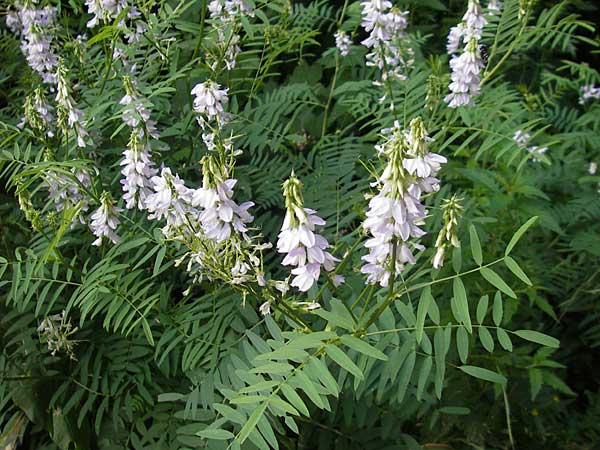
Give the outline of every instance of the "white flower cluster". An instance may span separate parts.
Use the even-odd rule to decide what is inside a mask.
[[[145,203],[146,208],[150,214],[148,217],[151,220],[166,220],[166,225],[162,228],[163,233],[166,237],[177,238],[199,232],[199,211],[192,207],[192,198],[193,190],[186,187],[184,181],[180,179],[177,174],[173,175],[170,168],[164,166],[159,175],[153,176],[150,182],[154,191],[147,196]]]
[[[328,272],[333,270],[338,259],[334,257],[327,250],[330,246],[323,236],[315,232],[315,227],[325,225],[325,221],[317,215],[315,210],[303,207],[303,201],[301,191],[301,182],[292,174],[284,184],[284,193],[286,204],[286,213],[282,227],[278,237],[277,248],[279,253],[287,253],[282,264],[288,266],[295,266],[291,273],[295,276],[290,285],[296,287],[303,292],[308,291],[320,276],[321,267]]]
[[[57,92],[56,97],[58,117],[58,126],[62,128],[66,136],[70,129],[75,131],[77,145],[83,149],[86,145],[85,140],[88,136],[83,120],[84,112],[77,108],[71,95],[70,82],[67,76],[67,71],[63,64],[59,63],[57,74]]]
[[[422,245],[410,241],[411,238],[419,238],[426,233],[419,227],[428,212],[421,202],[421,194],[439,190],[439,180],[435,177],[447,158],[429,151],[428,146],[429,139],[420,118],[416,118],[411,121],[409,130],[404,132],[396,121],[392,130],[383,130],[388,139],[376,149],[388,160],[385,170],[375,183],[379,188],[379,192],[370,201],[366,219],[363,224],[364,230],[372,236],[364,245],[370,252],[362,258],[365,262],[360,271],[368,275],[367,282],[371,284],[378,283],[385,288],[390,282],[392,266],[396,274],[400,273],[406,264],[414,264],[415,260],[411,247],[420,250],[425,249]]]
[[[392,2],[385,0],[369,0],[361,3],[362,9],[362,27],[369,33],[369,37],[362,41],[363,45],[372,51],[366,55],[367,65],[378,67],[382,72],[382,79],[385,80],[391,77],[395,77],[399,79],[405,79],[401,72],[404,67],[411,62],[406,61],[400,45],[400,39],[406,35],[404,31],[408,24],[408,11],[400,11],[392,7]]]
[[[239,46],[240,36],[237,32],[240,25],[240,18],[243,16],[253,16],[252,8],[247,3],[242,0],[212,0],[208,5],[209,14],[217,31],[217,42],[224,56],[224,62],[227,70],[235,69],[236,59],[241,50]],[[214,70],[217,62],[216,60],[212,65]],[[228,28],[230,33],[225,33]]]
[[[122,119],[132,130],[127,147],[123,153],[124,157],[120,164],[122,168],[121,173],[124,177],[121,181],[125,193],[123,197],[126,203],[126,208],[130,209],[136,207],[141,210],[146,208],[146,200],[153,190],[151,179],[158,174],[150,155],[151,149],[150,142],[152,138],[157,139],[159,135],[156,129],[155,122],[150,119],[151,110],[146,106],[146,101],[136,89],[130,77],[125,77],[124,82],[126,94],[119,103],[124,106],[122,114]]]
[[[600,86],[596,86],[593,84],[588,84],[581,87],[581,92],[579,100],[579,104],[585,104],[588,100],[593,99],[597,100],[600,99]]]
[[[73,206],[81,203],[81,212],[86,212],[89,207],[89,201],[88,197],[81,188],[89,189],[91,185],[91,179],[89,173],[83,170],[79,170],[71,169],[73,177],[57,172],[50,171],[45,178],[46,184],[48,189],[49,197],[53,200],[56,210],[60,212],[64,210],[66,206]],[[81,213],[77,217],[81,224],[85,224],[85,219]]]
[[[238,180],[230,178],[217,184],[216,187],[204,187],[195,190],[192,196],[192,204],[203,208],[200,218],[202,228],[204,236],[218,243],[230,239],[232,232],[239,232],[245,239],[248,229],[246,225],[253,221],[253,216],[249,214],[248,209],[255,205],[253,202],[245,202],[239,205],[232,199],[233,195],[233,189]]]
[[[53,29],[55,26],[57,11],[56,7],[47,6],[41,9],[32,9],[27,6],[19,7],[17,4],[17,13],[8,13],[6,21],[8,27],[15,34],[21,37],[21,49],[26,58],[28,65],[34,70],[39,73],[45,83],[52,84],[56,84],[56,69],[58,62],[58,57],[52,46],[54,38]]]
[[[526,150],[533,155],[532,160],[535,162],[539,162],[539,159],[534,155],[539,155],[547,153],[548,147],[528,146],[528,144],[531,139],[531,135],[528,133],[521,130],[517,130],[513,136],[513,140],[517,145],[518,147]]]
[[[100,22],[107,22],[116,19],[127,6],[126,0],[84,0],[89,14],[93,14],[93,18],[87,22],[87,28],[93,28]]]
[[[197,114],[197,121],[203,130],[209,127],[215,129],[220,129],[228,121],[228,117],[224,110],[224,106],[228,103],[227,88],[222,89],[219,84],[208,79],[206,82],[196,84],[190,93],[195,96],[194,101],[194,110]]]
[[[449,86],[451,92],[444,99],[450,108],[473,104],[473,97],[479,96],[480,88],[480,73],[484,66],[480,51],[479,44],[483,27],[487,24],[479,0],[469,0],[468,8],[461,23],[451,29],[448,37],[447,50],[452,56],[450,62],[451,72],[451,82]],[[458,53],[462,46],[462,53]]]
[[[122,209],[114,206],[114,202],[108,193],[104,192],[101,197],[101,205],[90,217],[91,221],[89,226],[91,231],[97,238],[91,245],[100,246],[104,237],[115,244],[121,241],[120,237],[115,232],[115,231],[120,222],[116,215],[123,210]]]
[[[338,30],[335,35],[336,47],[339,49],[341,56],[347,56],[349,53],[351,43],[352,45],[352,41],[347,33],[341,30]]]

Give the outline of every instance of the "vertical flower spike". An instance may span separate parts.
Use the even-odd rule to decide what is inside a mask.
[[[416,118],[411,121],[409,131],[402,131],[397,122],[391,130],[384,130],[388,136],[386,141],[381,145],[376,147],[382,156],[387,159],[387,165],[375,184],[379,187],[379,192],[370,201],[366,219],[363,224],[364,230],[372,236],[364,245],[370,252],[361,258],[367,263],[361,268],[361,272],[368,275],[367,282],[371,284],[378,283],[384,287],[389,284],[392,268],[398,275],[406,264],[414,264],[415,260],[411,248],[424,249],[422,245],[410,241],[411,238],[419,238],[426,233],[418,226],[423,222],[427,212],[420,199],[423,192],[427,193],[439,190],[439,181],[435,176],[447,158],[429,151],[428,146],[429,139],[420,118]]]
[[[332,256],[327,250],[330,246],[325,238],[319,234],[315,233],[315,226],[325,226],[325,221],[317,215],[315,210],[304,208],[301,190],[302,184],[292,171],[290,178],[283,183],[283,191],[285,199],[286,213],[282,227],[278,237],[277,247],[279,253],[287,253],[281,264],[295,266],[291,273],[295,276],[290,284],[303,292],[307,292],[319,278],[321,266],[328,272],[333,270],[338,259]]]
[[[408,11],[401,11],[393,7],[391,2],[386,0],[370,0],[361,2],[362,10],[362,27],[369,33],[369,37],[362,41],[363,45],[372,51],[366,56],[367,65],[378,67],[382,72],[382,80],[392,77],[403,79],[407,78],[400,73],[409,62],[405,60],[399,41],[405,35],[404,31],[408,24]],[[406,53],[410,54],[408,48]]]
[[[26,3],[23,7],[19,8],[16,14],[7,14],[7,25],[13,33],[21,37],[21,49],[26,58],[28,65],[41,76],[44,83],[53,84],[57,83],[56,73],[56,69],[58,62],[58,57],[53,48],[54,34],[53,34],[56,21],[57,11],[56,7],[47,6],[41,9],[31,9]]]
[[[106,238],[114,244],[120,242],[120,238],[114,231],[116,229],[120,222],[116,215],[123,209],[114,206],[114,202],[108,192],[104,192],[101,196],[101,205],[91,216],[90,228],[92,232],[97,238],[92,245],[99,246],[101,245],[103,238]]]
[[[95,15],[87,23],[87,28],[93,28],[101,22],[111,21],[118,17],[127,6],[127,2],[124,0],[85,0],[85,3],[88,9],[88,13]]]
[[[233,189],[238,180],[228,177],[228,169],[220,166],[212,155],[207,155],[202,158],[203,187],[195,190],[192,199],[192,205],[204,208],[200,216],[203,233],[208,238],[216,242],[221,242],[229,239],[233,232],[239,232],[246,240],[247,224],[253,221],[253,216],[249,214],[248,209],[253,206],[254,202],[245,202],[239,205],[233,200]]]
[[[336,47],[339,49],[341,56],[347,56],[349,53],[349,49],[352,42],[350,38],[347,33],[341,30],[338,30],[335,35]]]
[[[64,134],[68,135],[69,130],[74,130],[78,146],[82,148],[86,146],[85,138],[87,138],[88,134],[85,128],[83,120],[84,112],[77,108],[71,94],[70,82],[68,78],[67,70],[61,60],[58,67],[57,78],[57,93],[56,97],[58,117],[58,126],[62,129]]]
[[[464,52],[459,56],[453,56],[449,64],[452,70],[450,88],[451,93],[446,96],[444,100],[450,108],[456,108],[460,106],[474,104],[473,97],[479,96],[480,90],[480,73],[484,66],[478,46],[476,38],[473,37],[465,47]]]
[[[132,128],[130,139],[124,154],[124,158],[120,164],[122,168],[121,172],[124,177],[121,181],[125,193],[123,197],[126,203],[126,208],[130,209],[137,206],[138,209],[146,209],[146,200],[152,192],[151,178],[158,174],[150,155],[151,150],[150,139],[158,137],[154,121],[150,120],[150,110],[145,104],[145,100],[137,90],[129,77],[124,77],[124,83],[126,94],[119,103],[125,106],[122,115],[123,121]]]
[[[449,200],[445,199],[441,207],[443,214],[444,225],[443,226],[439,233],[435,244],[436,252],[434,256],[432,266],[437,269],[443,266],[446,249],[451,245],[456,248],[460,247],[460,242],[457,233],[457,229],[458,221],[462,214],[463,208],[460,199],[454,194]]]
[[[456,108],[460,106],[473,104],[473,97],[479,96],[480,88],[480,73],[485,65],[481,56],[479,44],[483,28],[487,23],[482,10],[479,0],[469,0],[468,8],[461,23],[451,29],[448,37],[447,50],[452,56],[450,61],[451,75],[451,82],[449,86],[451,93],[444,98],[450,108]],[[465,44],[462,53],[458,56],[457,51],[462,47],[461,42]]]

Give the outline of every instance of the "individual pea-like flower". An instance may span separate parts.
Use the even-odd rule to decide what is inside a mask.
[[[269,315],[271,314],[271,310],[270,303],[269,301],[262,303],[259,308],[259,312],[264,316]]]
[[[203,129],[210,124],[215,124],[216,128],[220,128],[227,120],[226,114],[224,108],[228,101],[227,93],[228,89],[221,89],[220,85],[210,80],[197,84],[190,93],[195,96],[194,103],[194,110],[197,114],[197,119],[199,124]]]
[[[427,213],[425,206],[421,203],[422,192],[432,192],[439,189],[439,181],[435,176],[446,159],[442,156],[430,152],[428,148],[429,139],[421,119],[417,117],[411,121],[409,130],[404,132],[396,121],[392,129],[384,130],[385,142],[376,149],[387,161],[386,167],[374,185],[379,187],[379,191],[370,201],[363,227],[370,237],[364,245],[370,252],[362,258],[365,262],[360,271],[368,275],[367,282],[371,284],[378,283],[384,287],[389,284],[392,273],[399,274],[407,264],[414,264],[416,260],[411,249],[424,250],[423,246],[410,240],[422,237],[425,233],[420,227]]]
[[[480,51],[476,40],[473,36],[468,42],[462,54],[453,56],[450,61],[451,72],[451,82],[449,86],[451,92],[444,99],[450,108],[456,108],[460,106],[473,104],[473,97],[479,96],[480,88],[480,73],[484,66]]]
[[[489,0],[487,7],[488,13],[491,15],[495,15],[499,13],[502,9],[502,2],[499,0]]]
[[[199,217],[204,236],[216,242],[222,242],[229,239],[234,232],[240,233],[245,238],[248,230],[247,224],[253,221],[253,217],[248,211],[255,203],[251,202],[245,202],[238,205],[232,198],[234,193],[233,189],[237,182],[236,178],[228,178],[227,169],[220,166],[212,155],[205,155],[202,160],[203,186],[193,192],[191,202],[193,206],[202,208],[203,210]]]
[[[480,40],[483,27],[488,23],[484,16],[479,0],[469,0],[468,7],[463,19],[466,40],[469,40],[473,36]]]
[[[286,213],[282,227],[278,237],[277,248],[279,253],[286,253],[282,264],[288,266],[295,266],[291,273],[295,276],[290,284],[303,292],[307,292],[318,279],[322,268],[329,272],[335,268],[335,262],[340,261],[327,251],[330,246],[326,239],[315,231],[316,226],[325,226],[325,221],[317,215],[315,210],[304,207],[301,190],[302,184],[292,171],[291,176],[285,181],[283,186],[286,208]]]
[[[590,162],[588,169],[588,173],[591,175],[595,175],[598,167],[596,162]]]
[[[339,49],[341,56],[347,56],[349,53],[351,43],[352,45],[352,41],[347,33],[341,30],[338,30],[335,35],[336,47]]]
[[[57,77],[57,92],[56,97],[58,117],[58,125],[66,136],[71,129],[75,132],[77,146],[83,148],[87,146],[85,140],[88,136],[84,122],[84,112],[77,108],[74,100],[71,95],[70,83],[66,67],[61,61],[58,66]]]
[[[102,243],[103,239],[107,239],[114,244],[118,243],[122,240],[115,232],[116,228],[121,223],[117,216],[122,209],[115,206],[113,200],[108,192],[103,192],[100,199],[101,205],[90,217],[90,224],[89,226],[92,232],[97,238],[91,245],[100,246]]]
[[[597,100],[600,99],[600,86],[596,86],[593,84],[588,84],[581,87],[581,92],[579,102],[581,105],[585,104],[589,100],[593,99]]]
[[[447,38],[447,53],[451,55],[458,53],[459,49],[463,47],[462,43],[465,32],[465,24],[462,22],[451,28]]]

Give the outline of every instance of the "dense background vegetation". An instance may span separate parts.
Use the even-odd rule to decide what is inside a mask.
[[[202,183],[199,161],[207,151],[194,117],[192,87],[215,76],[206,53],[217,52],[205,1],[136,2],[147,27],[140,40],[128,45],[117,21],[86,29],[90,17],[83,1],[51,1],[58,9],[57,44],[67,66],[75,101],[85,114],[90,139],[85,150],[60,137],[48,138],[29,125],[20,126],[26,96],[41,85],[39,75],[28,67],[15,36],[2,23],[0,82],[0,447],[16,449],[142,449],[239,448],[243,448],[330,449],[442,448],[455,449],[593,449],[600,441],[600,387],[595,371],[600,343],[600,174],[590,174],[590,162],[600,163],[600,103],[596,98],[579,103],[582,86],[598,84],[598,37],[594,24],[600,13],[594,2],[504,1],[502,13],[491,18],[481,37],[489,56],[476,106],[451,109],[444,104],[449,78],[446,35],[466,11],[466,1],[417,0],[396,3],[410,12],[408,31],[415,61],[406,81],[395,82],[383,103],[376,69],[366,66],[360,3],[337,1],[256,1],[256,16],[243,19],[240,50],[234,70],[218,72],[216,81],[228,88],[235,146],[243,150],[235,166],[236,199],[253,201],[254,224],[269,242],[275,243],[285,212],[280,186],[293,169],[304,185],[304,201],[328,222],[324,232],[342,261],[346,283],[337,289],[324,280],[308,294],[290,293],[286,303],[318,298],[323,307],[311,314],[300,309],[301,323],[278,311],[263,318],[258,309],[262,300],[222,282],[193,282],[178,261],[184,246],[163,237],[161,223],[146,221],[147,211],[126,211],[120,219],[121,244],[94,246],[87,226],[72,225],[67,212],[55,211],[43,182],[48,173],[98,167],[91,190],[96,209],[102,189],[120,199],[120,158],[130,133],[121,120],[124,66],[112,60],[117,48],[135,68],[138,89],[148,100],[161,137],[151,146],[157,166],[165,164],[194,186]],[[372,172],[380,169],[374,148],[381,130],[399,119],[403,127],[420,115],[433,139],[429,147],[449,159],[439,174],[442,189],[426,199],[430,209],[418,269],[408,268],[402,278],[417,277],[386,306],[387,289],[365,289],[360,267],[362,229]],[[449,253],[441,271],[429,270],[435,239],[443,223],[441,204],[455,193],[463,199],[464,212],[457,226],[462,248]],[[38,327],[62,310],[77,330],[67,338],[73,345],[53,354]],[[456,280],[465,285],[473,328],[470,333],[451,299],[458,297]],[[503,263],[506,247],[522,224],[530,224],[510,254],[527,275],[518,276]],[[512,139],[518,129],[531,134],[531,143],[549,149],[537,159]],[[265,254],[265,273],[278,280],[288,276],[275,251]],[[546,338],[524,340],[498,329],[533,330],[560,339],[560,348]],[[355,41],[348,56],[340,57],[333,35],[341,27]],[[489,283],[479,274],[482,261],[493,265],[502,282]],[[291,386],[275,391],[268,375],[295,378]],[[383,306],[376,320],[363,330],[364,320]],[[488,371],[472,373],[466,367],[483,367]],[[366,348],[347,336],[359,336]],[[270,399],[248,399],[254,394]]]

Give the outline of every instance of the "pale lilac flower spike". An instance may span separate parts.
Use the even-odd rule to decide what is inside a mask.
[[[442,164],[446,162],[446,157],[429,152],[428,145],[429,139],[420,118],[416,118],[411,121],[409,130],[404,132],[396,122],[391,130],[386,130],[389,136],[384,144],[378,147],[379,152],[389,161],[375,184],[380,190],[370,201],[363,227],[370,236],[365,245],[369,253],[362,258],[365,262],[360,271],[367,275],[367,283],[372,284],[378,283],[383,287],[388,286],[391,277],[392,255],[395,254],[394,271],[398,275],[408,263],[413,265],[416,261],[411,249],[424,250],[423,246],[411,240],[421,238],[425,233],[420,227],[428,213],[421,201],[421,194],[439,190],[439,180],[435,178]]]
[[[296,266],[292,271],[294,277],[290,285],[304,292],[308,291],[318,279],[322,267],[329,273],[333,270],[338,259],[326,251],[330,246],[326,239],[315,231],[315,227],[325,225],[325,221],[317,215],[315,210],[303,207],[303,201],[301,191],[302,184],[292,172],[291,176],[283,185],[286,208],[286,213],[282,227],[278,237],[277,247],[279,253],[287,253],[282,264],[288,266]],[[336,278],[336,282],[342,282],[340,278]]]
[[[120,222],[116,215],[123,210],[122,209],[114,206],[114,202],[108,193],[104,192],[101,197],[101,205],[90,217],[91,221],[89,226],[92,232],[97,238],[91,245],[100,246],[104,237],[115,244],[121,240],[115,231]]]

